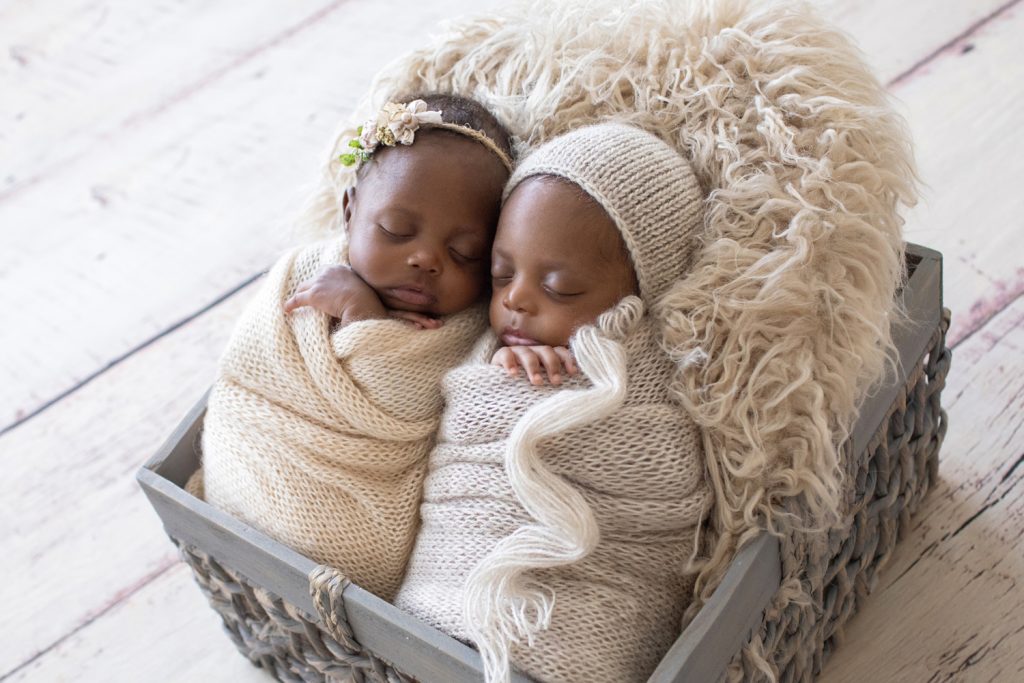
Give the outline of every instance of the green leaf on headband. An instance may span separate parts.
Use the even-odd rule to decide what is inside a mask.
[[[356,154],[341,154],[338,159],[342,165],[346,166],[351,166],[355,164],[357,159]]]
[[[359,139],[353,139],[349,141],[348,146],[354,148],[363,149],[363,145]]]
[[[356,134],[357,136],[361,136],[363,131],[363,126],[359,126],[356,130]]]

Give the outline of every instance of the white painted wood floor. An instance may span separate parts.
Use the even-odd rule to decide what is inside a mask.
[[[498,6],[498,1],[296,0],[287,3],[182,0],[133,3],[123,0],[0,0],[0,457],[5,489],[0,499],[0,681],[264,681],[268,678],[236,654],[133,480],[133,474],[206,388],[226,337],[257,276],[289,241],[284,226],[338,118],[356,102],[378,66],[421,40],[438,20]],[[924,202],[909,215],[907,237],[945,254],[945,302],[953,311],[954,362],[944,397],[951,425],[942,453],[941,479],[824,673],[822,681],[1024,681],[1024,250],[1024,4],[1019,0],[829,0],[824,11],[856,38],[909,119],[926,188]]]

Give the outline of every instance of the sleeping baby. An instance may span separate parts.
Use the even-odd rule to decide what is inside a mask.
[[[620,123],[584,127],[548,142],[525,159],[509,181],[492,253],[490,329],[463,364],[446,374],[443,384],[446,405],[424,485],[422,525],[395,605],[481,650],[488,682],[508,680],[510,665],[545,682],[645,681],[679,633],[692,586],[698,529],[711,504],[698,428],[669,394],[674,365],[660,347],[660,324],[651,311],[655,301],[688,271],[701,223],[701,196],[690,167],[672,148],[650,134]]]
[[[275,265],[235,329],[221,361],[204,423],[201,492],[205,499],[318,562],[335,567],[359,585],[389,600],[398,588],[414,539],[425,467],[441,413],[440,378],[465,355],[486,325],[481,299],[486,295],[489,255],[504,186],[511,168],[508,134],[482,106],[471,100],[450,96],[429,96],[406,104],[389,103],[348,142],[340,161],[357,172],[357,184],[342,197],[346,238],[293,250]]]

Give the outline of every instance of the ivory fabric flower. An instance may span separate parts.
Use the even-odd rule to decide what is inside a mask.
[[[375,118],[368,121],[357,131],[357,136],[350,141],[348,146],[356,150],[339,156],[339,161],[346,166],[353,166],[367,160],[379,145],[392,146],[397,144],[412,145],[416,132],[423,124],[443,124],[441,111],[428,111],[428,105],[422,100],[414,100],[406,104],[391,102],[386,103],[377,114]]]
[[[428,105],[422,100],[413,100],[407,104],[389,103],[385,104],[378,117],[378,131],[377,135],[380,141],[388,145],[400,144],[411,145],[415,137],[415,133],[422,124],[438,124],[442,123],[441,111],[427,111]]]

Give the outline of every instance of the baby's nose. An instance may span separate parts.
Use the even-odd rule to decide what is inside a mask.
[[[502,303],[505,308],[511,311],[518,312],[527,312],[529,308],[529,298],[526,291],[524,291],[524,287],[516,282],[511,282],[505,289],[502,299]]]
[[[441,268],[441,261],[433,250],[427,249],[417,249],[410,254],[407,261],[410,266],[427,271],[432,274],[436,274],[440,272]]]

